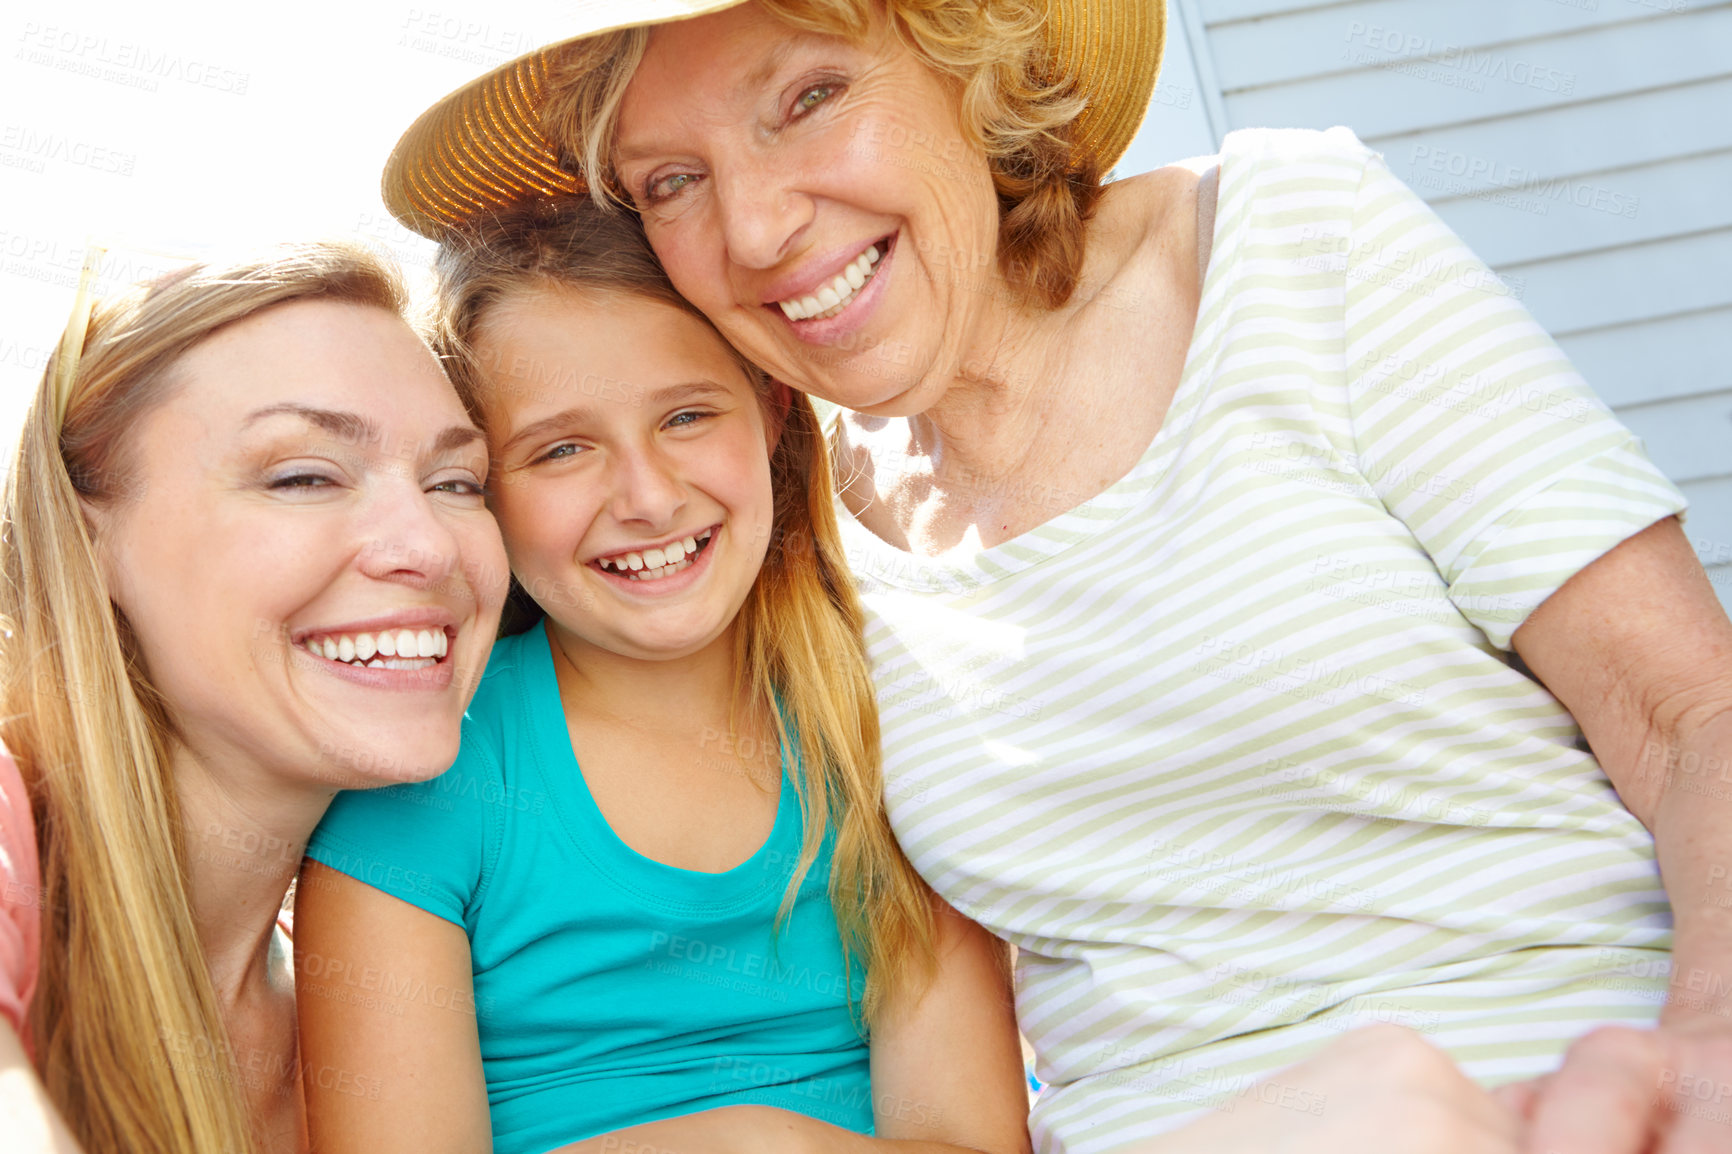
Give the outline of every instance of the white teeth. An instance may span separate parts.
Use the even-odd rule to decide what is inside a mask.
[[[660,569],[666,562],[665,552],[660,549],[648,549],[643,552],[643,560],[645,569]]]
[[[448,653],[449,641],[443,629],[426,629],[418,631],[404,630],[377,634],[365,633],[307,639],[300,644],[313,655],[335,661],[370,668],[421,668],[434,663]]]
[[[687,536],[681,543],[686,554],[691,554],[696,552],[697,548],[697,543],[693,537]]]
[[[627,567],[634,571],[643,569],[646,565],[643,556],[636,552],[632,552],[627,554],[624,560]]]
[[[686,552],[683,542],[674,542],[664,548],[664,564],[674,564],[684,559]]]
[[[827,284],[819,288],[815,294],[796,299],[777,302],[789,320],[822,319],[838,314],[873,275],[872,270],[882,257],[874,244],[860,255]]]

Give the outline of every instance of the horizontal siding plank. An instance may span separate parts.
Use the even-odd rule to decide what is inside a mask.
[[[1732,307],[1701,313],[1662,318],[1636,325],[1592,330],[1563,338],[1559,344],[1602,399],[1613,408],[1732,389]]]
[[[1498,270],[1543,326],[1556,335],[1678,314],[1732,306],[1732,230],[1700,236],[1670,239],[1630,248],[1578,255]]]
[[[1566,178],[1435,204],[1440,216],[1493,267],[1546,259],[1576,252],[1635,244],[1732,227],[1732,150],[1708,156],[1687,158],[1613,174]]]
[[[1547,181],[1667,161],[1678,157],[1732,148],[1732,115],[1713,115],[1708,110],[1732,108],[1732,78],[1632,94],[1588,105],[1571,105],[1490,122],[1450,126],[1394,136],[1367,137],[1365,141],[1383,152],[1392,169],[1430,200],[1503,188],[1521,171],[1526,180]],[[1604,182],[1616,185],[1615,177],[1607,175]]]
[[[1676,482],[1732,478],[1732,390],[1723,393],[1636,406],[1619,410],[1618,417],[1645,442],[1652,460]]]
[[[1608,0],[1589,10],[1569,4],[1520,0],[1376,0],[1322,9],[1307,7],[1209,29],[1221,84],[1229,91],[1295,81],[1340,71],[1344,46],[1370,50],[1380,59],[1416,59],[1444,56],[1450,49],[1502,47],[1512,55],[1537,58],[1541,47],[1525,43],[1534,39],[1660,18],[1654,9]],[[1711,8],[1726,0],[1711,0],[1691,7]]]
[[[1732,74],[1732,5],[1594,30],[1581,34],[1439,62],[1409,60],[1345,43],[1334,49],[1343,66],[1357,70],[1309,80],[1226,93],[1224,101],[1230,125],[1326,128],[1345,122],[1361,135],[1375,137],[1412,132],[1466,121],[1518,114],[1673,85],[1724,78]]]

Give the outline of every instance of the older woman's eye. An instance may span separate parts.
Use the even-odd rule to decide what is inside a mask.
[[[807,112],[821,104],[831,96],[835,90],[835,86],[830,84],[822,84],[806,89],[797,99],[795,103],[795,111],[802,113]]]
[[[653,202],[666,200],[676,195],[698,179],[694,173],[676,173],[651,182],[646,191],[646,200]]]

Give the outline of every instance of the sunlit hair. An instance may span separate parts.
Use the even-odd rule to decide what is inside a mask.
[[[887,991],[924,977],[933,961],[934,927],[930,893],[899,848],[890,830],[883,802],[878,714],[863,641],[863,615],[846,565],[830,493],[830,467],[820,424],[808,398],[791,390],[770,464],[774,503],[772,536],[763,565],[740,611],[735,658],[736,705],[770,709],[784,749],[798,748],[796,782],[806,829],[801,854],[777,919],[785,918],[829,826],[837,830],[829,888],[847,954],[867,970],[861,1015],[872,1022]],[[673,289],[633,217],[575,198],[486,220],[473,231],[442,246],[438,259],[439,295],[430,338],[472,415],[487,428],[488,399],[501,389],[535,387],[501,360],[491,364],[479,350],[492,308],[536,291],[567,291],[594,297],[633,297],[678,308],[709,329],[709,322]],[[542,612],[516,584],[503,632],[527,630]],[[777,413],[779,392],[759,369],[732,353],[769,416]]]
[[[1068,301],[1079,282],[1085,253],[1084,229],[1099,202],[1103,175],[1092,157],[1076,146],[1076,121],[1087,103],[1069,78],[1054,76],[1044,32],[1046,14],[1041,0],[887,0],[888,23],[899,41],[957,90],[962,129],[985,153],[1001,207],[997,263],[1007,282],[1037,304],[1054,309]],[[632,202],[619,186],[610,158],[625,90],[642,59],[650,31],[641,27],[590,38],[561,50],[550,66],[548,98],[543,107],[542,129],[590,179],[591,194],[600,202]],[[805,31],[862,41],[870,36],[875,0],[756,0],[772,16]]]
[[[0,736],[18,762],[31,797],[41,860],[43,923],[40,981],[29,1019],[35,1062],[50,1096],[86,1151],[152,1154],[257,1150],[187,892],[184,830],[169,758],[176,736],[170,706],[155,689],[127,622],[111,601],[82,505],[112,507],[130,500],[139,483],[131,438],[143,419],[175,389],[180,358],[222,327],[287,301],[321,298],[404,312],[404,294],[395,273],[363,247],[336,244],[289,247],[249,263],[179,270],[97,304],[79,347],[63,335],[30,408],[6,485],[0,568]],[[61,427],[55,421],[57,369],[74,363]]]

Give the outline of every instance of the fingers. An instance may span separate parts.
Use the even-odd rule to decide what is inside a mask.
[[[1561,1068],[1547,1079],[1531,1106],[1532,1121],[1526,1147],[1533,1154],[1645,1154],[1668,1120],[1667,1106],[1657,1089],[1665,1062],[1665,1047],[1652,1031],[1609,1026],[1589,1034],[1571,1047]]]
[[[1548,1081],[1548,1077],[1528,1080],[1506,1084],[1490,1091],[1492,1099],[1510,1114],[1524,1124],[1531,1123],[1538,1103]]]

